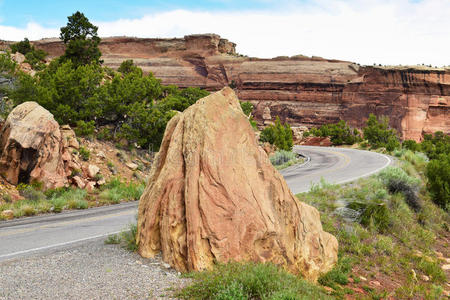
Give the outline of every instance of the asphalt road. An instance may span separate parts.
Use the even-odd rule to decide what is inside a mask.
[[[0,222],[0,261],[73,247],[74,245],[88,241],[106,237],[108,235],[120,232],[129,224],[135,221],[137,210],[137,202],[133,202],[105,207],[95,208],[83,211],[64,212],[56,215],[42,216]],[[391,163],[390,159],[386,156],[372,152],[348,149],[300,146],[296,146],[294,150],[308,157],[308,161],[301,165],[296,165],[283,170],[281,172],[294,194],[308,191],[312,184],[317,184],[322,178],[331,183],[342,183],[352,181],[358,178],[370,175],[377,172]]]

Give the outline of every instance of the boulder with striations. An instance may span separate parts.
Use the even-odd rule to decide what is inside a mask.
[[[145,257],[152,257],[161,251],[165,262],[180,271],[204,270],[212,267],[215,262],[242,261],[271,262],[281,266],[295,274],[300,274],[313,281],[333,267],[337,260],[338,244],[336,238],[322,229],[319,212],[314,208],[297,200],[288,187],[284,179],[272,165],[263,149],[258,145],[253,130],[241,109],[237,97],[229,87],[222,90],[200,100],[185,111],[173,117],[167,126],[161,147],[151,170],[149,182],[140,200],[138,218],[138,252]]]
[[[45,188],[52,188],[64,186],[67,182],[67,165],[71,160],[71,155],[67,151],[59,125],[54,119],[52,114],[35,102],[26,102],[17,106],[9,115],[5,123],[0,132],[0,174],[10,183],[15,185],[19,183],[42,182]]]

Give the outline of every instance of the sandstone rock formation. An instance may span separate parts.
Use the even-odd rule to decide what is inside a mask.
[[[52,114],[34,102],[25,102],[14,109],[9,115],[0,133],[0,174],[12,184],[17,184],[21,182],[28,183],[34,181],[43,182],[46,188],[63,186],[67,181],[64,168],[64,162],[62,158],[63,151],[61,133],[59,129],[59,125],[54,119]]]
[[[0,132],[0,174],[10,183],[15,185],[19,183],[42,182],[45,188],[52,188],[64,186],[67,182],[67,176],[73,168],[80,167],[73,161],[68,146],[70,133],[70,127],[65,129],[65,135],[61,131],[58,123],[54,120],[53,115],[35,102],[25,102],[14,109],[9,115]]]
[[[288,122],[293,126],[316,126],[345,119],[352,126],[360,128],[364,125],[369,113],[389,116],[393,127],[406,139],[420,140],[423,133],[431,133],[438,130],[450,134],[450,68],[434,68],[422,66],[402,67],[361,66],[350,62],[302,56],[284,57],[269,59],[248,58],[237,55],[234,44],[213,34],[188,36],[177,39],[144,39],[124,37],[103,38],[100,47],[104,64],[109,67],[118,68],[122,60],[131,59],[146,72],[151,72],[165,84],[172,84],[182,87],[195,86],[215,91],[229,85],[234,86],[239,98],[244,101],[250,101],[257,107],[254,116],[260,125],[270,124],[279,116],[283,122]],[[50,57],[56,57],[64,53],[64,44],[58,39],[47,39],[33,42],[36,47],[50,53]],[[10,42],[0,42],[0,49],[6,48]]]
[[[273,167],[263,149],[258,146],[253,130],[241,109],[237,97],[229,87],[202,99],[182,113],[174,116],[167,126],[162,144],[151,171],[149,182],[140,200],[138,219],[138,233],[137,238],[140,254],[145,257],[151,257],[162,251],[163,260],[179,271],[201,270],[209,268],[216,262],[245,261],[271,262],[283,266],[293,273],[300,273],[310,280],[316,280],[319,275],[330,270],[337,260],[337,239],[322,230],[319,213],[315,208],[300,202],[294,197],[283,178]]]

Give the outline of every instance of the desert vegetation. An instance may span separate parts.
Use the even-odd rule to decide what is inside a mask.
[[[331,298],[380,299],[390,298],[403,299],[418,297],[422,299],[439,299],[446,288],[447,277],[442,265],[447,264],[444,255],[448,255],[449,217],[448,213],[433,202],[432,194],[427,191],[425,174],[428,166],[428,160],[425,155],[407,150],[397,152],[399,161],[397,166],[390,167],[378,174],[341,186],[333,185],[323,182],[314,186],[310,192],[298,194],[298,199],[315,207],[320,211],[323,228],[337,237],[339,242],[338,262],[334,269],[320,277],[317,285],[305,282],[301,277],[295,277],[270,264],[232,263],[217,266],[211,271],[188,274],[193,280],[191,284],[178,292],[179,297],[186,299],[323,299]]]
[[[42,185],[36,183],[32,184],[20,184],[17,188],[22,199],[14,201],[8,193],[2,193],[2,200],[0,204],[0,219],[5,217],[1,212],[6,211],[12,211],[15,217],[29,216],[51,212],[58,213],[64,210],[73,209],[86,209],[90,207],[138,200],[143,191],[145,185],[142,182],[138,183],[132,182],[126,183],[123,178],[113,177],[104,186],[89,193],[86,190],[72,187],[67,187],[54,189],[50,189],[43,191]]]

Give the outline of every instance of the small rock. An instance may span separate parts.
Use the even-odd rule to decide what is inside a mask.
[[[368,279],[363,276],[359,276],[360,280],[363,281],[368,281],[366,280]]]
[[[102,151],[100,151],[97,153],[97,157],[104,159],[106,158],[106,156],[104,152]]]
[[[171,267],[169,264],[165,263],[163,263],[162,266],[167,269],[170,269]]]
[[[443,256],[442,252],[436,251],[435,252],[436,256],[439,258],[443,258]]]
[[[417,250],[413,250],[413,256],[420,258],[424,255],[423,254],[421,251]]]
[[[441,268],[443,268],[441,269],[445,271],[450,270],[450,264],[445,264],[444,265],[443,264]]]
[[[90,181],[85,185],[85,189],[89,192],[91,192],[95,189],[95,185],[96,183],[92,181]]]
[[[126,166],[132,170],[136,170],[138,167],[138,165],[134,163],[130,162],[131,163],[127,163]]]
[[[375,281],[370,281],[369,284],[373,286],[380,287],[381,287],[381,283],[379,281],[373,280]]]
[[[354,283],[354,279],[350,277],[349,276],[348,280],[350,283]]]
[[[106,182],[105,178],[102,178],[96,182],[98,183],[96,184],[100,185],[104,185]]]
[[[350,289],[357,293],[363,294],[365,293],[363,289],[358,287],[350,287]]]
[[[138,264],[141,264],[142,266],[142,262],[138,260],[136,260],[137,265]]]
[[[91,163],[88,167],[88,175],[90,178],[94,178],[100,170],[101,169],[97,166],[95,165],[91,165]]]
[[[1,214],[4,219],[9,220],[13,219],[14,218],[14,214],[13,210],[3,210]]]
[[[422,273],[421,278],[423,281],[428,282],[430,280],[429,276],[423,274]]]
[[[77,176],[74,176],[72,179],[72,180],[77,187],[81,189],[83,189],[84,188],[86,184],[84,182],[81,177]]]

